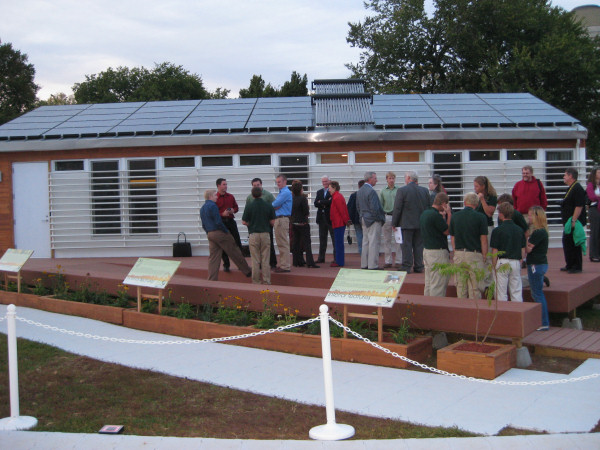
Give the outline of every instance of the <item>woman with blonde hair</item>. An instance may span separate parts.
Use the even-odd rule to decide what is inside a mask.
[[[544,276],[548,269],[548,262],[547,255],[549,239],[547,220],[546,214],[541,206],[532,206],[528,212],[530,227],[530,233],[526,248],[527,256],[526,260],[528,280],[529,280],[531,294],[534,300],[542,305],[542,325],[537,331],[547,331],[549,328],[549,318],[547,304],[545,296],[543,292]]]

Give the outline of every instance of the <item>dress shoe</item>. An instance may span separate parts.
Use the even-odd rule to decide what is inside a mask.
[[[230,272],[230,267],[225,267],[223,268],[224,272]]]
[[[544,284],[548,287],[550,287],[550,281],[548,277],[546,276],[544,276],[543,279]]]
[[[537,331],[547,331],[549,330],[549,326],[542,326],[538,328],[537,327]]]
[[[414,269],[414,273],[423,273],[424,271],[424,269]]]
[[[582,273],[582,270],[580,269],[569,269],[567,273],[571,274],[575,274]]]
[[[315,264],[311,264],[313,265],[308,265],[307,268],[319,268],[321,267]]]
[[[331,263],[330,266],[331,267],[340,267],[339,263],[338,265],[335,261]]]
[[[392,264],[386,264],[385,263],[384,268],[391,268],[392,266]]]
[[[600,262],[600,258],[593,257],[589,259],[591,260],[589,261],[594,262]]]
[[[316,263],[325,263],[325,260],[322,258],[318,258],[320,259],[317,259]]]
[[[566,267],[562,267],[561,266],[560,271],[566,272],[570,270],[569,268],[565,266]]]
[[[274,270],[275,273],[288,273],[290,272],[289,268],[288,270],[277,267]]]
[[[246,274],[246,277],[250,278],[252,276],[252,272],[250,272]]]

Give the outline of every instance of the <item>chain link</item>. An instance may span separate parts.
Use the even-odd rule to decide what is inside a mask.
[[[319,317],[308,319],[304,321],[277,327],[273,329],[261,330],[256,332],[218,338],[202,339],[168,340],[139,340],[109,337],[94,335],[87,333],[77,332],[44,324],[31,320],[23,318],[17,316],[16,319],[27,324],[53,331],[79,337],[96,340],[121,343],[149,345],[184,345],[204,343],[213,343],[230,341],[240,339],[249,338],[269,334],[278,331],[283,331],[308,324],[319,320]]]
[[[109,342],[148,345],[182,345],[225,342],[270,334],[279,331],[284,331],[309,324],[319,320],[319,316],[295,323],[289,324],[266,330],[261,330],[256,332],[218,338],[202,339],[167,340],[139,340],[101,336],[64,329],[16,316],[16,320],[34,326],[61,333],[84,338]],[[330,321],[358,339],[387,354],[428,371],[453,378],[487,384],[507,386],[539,386],[561,384],[572,382],[583,381],[600,377],[600,373],[596,373],[579,377],[558,379],[559,380],[520,382],[522,381],[486,380],[447,372],[410,359],[386,348],[361,335],[330,316],[328,316]],[[6,317],[0,317],[0,322],[5,321]]]
[[[390,350],[374,342],[363,336],[346,326],[342,323],[329,316],[330,321],[350,334],[381,351],[416,366],[434,373],[460,379],[487,384],[513,386],[538,386],[560,384],[587,380],[600,377],[600,373],[596,373],[579,377],[545,381],[521,382],[517,381],[491,380],[481,379],[473,377],[469,377],[452,373],[446,371],[431,367],[425,364],[417,362]]]

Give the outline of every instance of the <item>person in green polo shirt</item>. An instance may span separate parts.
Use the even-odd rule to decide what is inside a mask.
[[[488,249],[487,231],[487,219],[485,215],[474,210],[479,204],[479,197],[473,192],[465,194],[464,201],[464,209],[453,214],[450,224],[451,245],[454,250],[454,258],[453,263],[458,264],[465,263],[469,264],[474,268],[483,269]],[[481,299],[483,290],[481,283],[478,282],[473,272],[468,283],[459,276],[456,276],[455,282],[457,291],[457,297],[462,298]]]
[[[508,202],[504,202],[498,206],[499,217],[502,221],[501,225],[492,231],[490,245],[492,253],[492,264],[496,271],[496,296],[497,300],[508,300],[507,290],[510,291],[510,300],[516,302],[523,302],[522,291],[521,262],[526,244],[525,234],[522,229],[513,222],[514,207]],[[499,267],[506,264],[510,265],[510,270],[501,272],[497,271]],[[499,252],[503,252],[502,254],[498,255]]]
[[[260,187],[253,187],[251,192],[253,197],[253,201],[245,207],[242,219],[242,223],[248,227],[249,235],[249,248],[252,261],[252,281],[256,284],[261,284],[261,272],[263,284],[270,284],[270,274],[269,255],[271,239],[269,235],[270,227],[273,226],[275,219],[275,212],[273,206],[262,199],[263,191]]]
[[[449,278],[438,271],[432,271],[434,263],[449,263],[448,241],[447,237],[449,233],[449,226],[451,219],[451,210],[449,206],[449,196],[442,192],[436,195],[433,201],[433,205],[422,213],[420,217],[420,226],[424,244],[423,258],[425,269],[425,279],[424,296],[438,296],[445,297]]]

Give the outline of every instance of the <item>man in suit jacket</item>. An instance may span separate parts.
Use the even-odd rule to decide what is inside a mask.
[[[356,204],[363,230],[363,237],[361,259],[361,268],[374,270],[379,269],[379,250],[382,226],[385,222],[385,214],[383,210],[377,193],[373,188],[378,180],[375,172],[366,172],[364,176],[365,184],[357,191]]]
[[[330,182],[329,177],[325,175],[321,179],[323,187],[317,191],[314,205],[317,209],[316,221],[319,228],[319,253],[317,263],[324,263],[327,246],[327,238],[329,233],[332,244],[335,259],[335,255],[334,236],[330,218],[331,195],[328,190]]]
[[[419,273],[424,271],[423,252],[423,240],[420,229],[420,216],[430,205],[430,197],[428,189],[418,186],[418,176],[415,171],[410,171],[405,174],[405,181],[406,185],[397,190],[392,219],[392,224],[394,228],[400,227],[402,231],[402,266],[401,270],[411,273],[413,271]]]

